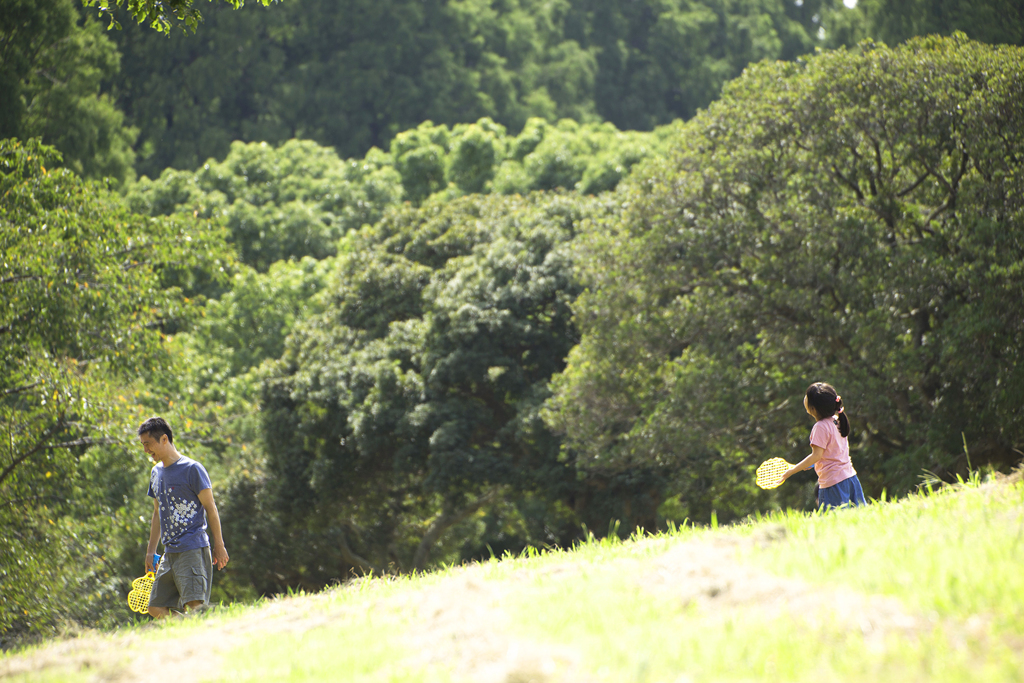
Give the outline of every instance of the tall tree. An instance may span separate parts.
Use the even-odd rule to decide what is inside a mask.
[[[931,34],[949,35],[958,30],[976,41],[992,44],[1024,45],[1024,6],[1013,0],[987,0],[983,2],[972,0],[859,0],[854,11],[863,17],[864,36],[891,44],[897,44],[912,37]]]
[[[201,266],[218,273],[218,259],[230,259],[218,229],[198,230],[195,222],[181,218],[157,220],[131,214],[120,197],[59,167],[59,153],[36,142],[0,141],[0,283],[4,304],[0,314],[0,525],[0,565],[5,583],[0,599],[0,632],[45,632],[67,616],[81,615],[92,603],[80,588],[83,539],[61,539],[60,532],[99,511],[75,508],[96,492],[75,493],[84,484],[83,464],[88,446],[124,439],[124,385],[150,368],[170,362],[164,352],[160,324],[184,316],[190,305],[179,288],[166,286],[181,270]],[[107,473],[99,473],[94,482],[111,481]],[[104,548],[91,547],[98,562]]]
[[[120,54],[96,20],[81,17],[72,0],[44,0],[37,2],[2,0],[0,4],[0,90],[5,94],[0,101],[0,137],[39,138],[60,150],[63,163],[80,175],[90,178],[109,177],[120,183],[133,177],[134,145],[138,131],[125,124],[124,116],[101,90],[102,82],[116,76],[120,67]]]
[[[561,456],[559,442],[539,418],[549,378],[561,368],[574,336],[569,304],[578,291],[566,248],[582,219],[609,211],[613,202],[565,194],[533,193],[527,196],[474,195],[390,211],[381,222],[345,237],[317,304],[319,311],[294,326],[279,360],[261,368],[261,423],[266,456],[233,481],[228,497],[231,508],[252,516],[253,525],[233,542],[241,556],[252,558],[248,579],[262,592],[276,592],[291,584],[315,588],[354,572],[420,570],[434,563],[487,555],[487,547],[519,549],[528,543],[566,544],[578,536],[580,521],[603,531],[613,519],[653,528],[661,493],[655,468],[640,468],[624,478],[582,477]]]
[[[717,98],[723,83],[739,75],[747,64],[766,59],[790,60],[812,51],[817,44],[823,13],[830,5],[829,1],[758,0],[750,3],[731,0],[649,0],[624,4],[613,0],[574,1],[566,22],[567,35],[576,39],[583,45],[597,49],[598,68],[594,96],[599,115],[621,128],[647,130],[677,118],[687,119]]]
[[[584,467],[611,471],[650,462],[680,465],[679,488],[695,516],[706,516],[716,504],[741,515],[758,504],[749,481],[756,461],[772,455],[794,456],[807,444],[801,394],[811,381],[828,380],[841,389],[854,427],[851,454],[871,492],[908,490],[924,469],[946,475],[965,470],[964,439],[973,464],[1008,468],[1024,452],[1024,420],[1019,409],[1024,385],[1024,279],[1019,265],[1024,257],[1024,181],[1020,151],[1024,142],[1024,104],[1020,48],[991,48],[958,35],[915,39],[895,49],[865,43],[857,52],[823,52],[799,64],[762,63],[728,86],[724,98],[685,126],[675,151],[634,179],[623,223],[609,222],[587,234],[579,257],[589,289],[574,306],[583,335],[557,385],[551,416]]]
[[[738,75],[749,62],[765,59],[791,59],[815,49],[822,24],[823,1],[647,0],[638,3],[518,0],[498,3],[483,0],[443,1],[298,0],[270,9],[252,5],[235,12],[224,5],[211,7],[200,35],[166,37],[129,25],[115,36],[126,60],[116,88],[119,104],[141,131],[139,172],[154,176],[167,167],[194,168],[209,156],[222,156],[233,140],[280,142],[297,136],[335,147],[342,156],[363,156],[371,146],[386,148],[397,134],[427,120],[450,127],[488,117],[517,135],[533,116],[552,122],[569,117],[581,123],[607,119],[621,129],[648,130],[678,118],[687,118],[716,98],[724,82]]]

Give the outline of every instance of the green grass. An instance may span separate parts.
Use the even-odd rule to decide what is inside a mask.
[[[451,574],[451,568],[425,576],[367,580],[322,593],[317,603],[311,605],[304,615],[315,626],[305,631],[300,621],[295,632],[257,634],[225,655],[225,667],[207,680],[229,680],[241,683],[263,681],[287,682],[340,680],[366,682],[440,682],[450,680],[446,671],[409,662],[410,655],[395,637],[410,627],[410,617],[394,604],[388,604],[388,599],[424,589]]]
[[[344,681],[407,681],[411,683],[442,680],[444,675],[404,661],[408,654],[391,636],[408,626],[401,621],[366,610],[362,615],[354,614],[342,624],[320,626],[306,632],[285,634],[267,634],[253,637],[246,644],[231,651],[226,658],[227,666],[206,680],[225,680],[244,682],[289,682],[338,680],[339,672],[344,672]]]
[[[449,680],[446,671],[408,663],[409,655],[393,637],[407,626],[407,617],[397,610],[377,604],[390,598],[426,588],[452,574],[452,567],[426,576],[377,579],[351,583],[313,596],[301,592],[289,598],[288,621],[295,623],[292,629],[264,631],[259,626],[277,601],[263,599],[258,605],[230,605],[183,619],[169,619],[126,627],[105,636],[113,642],[129,641],[122,651],[83,655],[76,666],[68,666],[55,657],[46,657],[46,643],[0,656],[0,679],[28,683],[82,683],[100,680],[131,680],[131,657],[147,650],[175,651],[176,644],[190,637],[208,638],[211,643],[224,639],[235,628],[249,628],[241,643],[222,654],[221,668],[207,674],[197,670],[191,678],[201,681],[308,681],[339,680],[365,682],[400,681],[442,683]],[[41,656],[46,667],[32,673],[4,677],[4,658]]]
[[[853,514],[831,514],[811,516],[784,513],[773,518],[788,531],[788,540],[756,554],[752,561],[769,563],[774,571],[823,582],[847,585],[868,593],[893,596],[914,610],[962,620],[975,616],[991,619],[999,634],[1024,636],[1024,486],[980,486],[976,484],[919,494],[894,503],[872,505]]]
[[[736,611],[723,614],[709,613],[696,606],[683,606],[651,596],[634,586],[624,590],[622,577],[585,575],[576,580],[564,581],[545,587],[535,587],[524,595],[533,605],[517,604],[518,631],[524,636],[574,644],[583,654],[589,672],[602,681],[675,681],[685,674],[685,681],[809,681],[832,680],[891,681],[1018,681],[1022,672],[1020,660],[1007,645],[970,641],[959,649],[951,650],[941,627],[910,639],[893,634],[880,645],[870,644],[853,624],[831,623],[814,630],[788,617],[772,618]]]
[[[865,635],[857,626],[859,614],[844,622],[828,621],[814,629],[789,613],[771,615],[753,605],[712,612],[649,593],[637,582],[645,563],[628,560],[626,550],[581,549],[592,562],[574,576],[533,582],[518,591],[515,609],[517,629],[521,636],[570,644],[582,652],[591,674],[602,680],[627,681],[691,680],[696,681],[762,680],[983,681],[1019,681],[1024,679],[1024,624],[1020,610],[1024,602],[1024,543],[1024,487],[1018,485],[928,492],[894,503],[877,503],[864,508],[823,514],[779,513],[730,531],[745,535],[779,525],[786,530],[784,539],[759,549],[752,543],[743,561],[782,576],[800,577],[817,593],[834,586],[897,599],[924,627],[915,629],[890,629],[881,642]]]
[[[290,626],[260,630],[261,619],[273,619],[273,605],[232,606],[202,617],[122,630],[110,638],[130,636],[128,645],[82,668],[57,666],[12,680],[38,682],[95,680],[125,671],[134,653],[190,637],[233,638],[221,657],[222,667],[201,680],[263,681],[459,681],[455,665],[427,664],[410,646],[407,634],[417,627],[417,600],[452,577],[471,576],[499,590],[511,637],[574,653],[573,661],[593,680],[650,682],[755,681],[1024,681],[1024,485],[989,486],[973,484],[827,514],[779,512],[757,521],[721,529],[687,527],[653,537],[585,542],[572,549],[507,556],[470,569],[449,568],[423,576],[367,580],[284,603]],[[834,588],[882,597],[912,617],[914,626],[861,630],[857,614],[847,619],[819,618],[812,627],[804,614],[782,606],[742,602],[684,601],[666,589],[646,585],[645,578],[662,555],[685,544],[718,541],[723,534],[748,539],[736,543],[742,564],[795,581],[823,601]]]

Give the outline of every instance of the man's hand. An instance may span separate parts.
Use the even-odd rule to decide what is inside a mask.
[[[213,564],[218,567],[218,569],[223,570],[229,562],[229,556],[223,543],[213,545]]]
[[[211,488],[207,488],[199,492],[197,496],[204,508],[206,513],[212,545],[213,564],[223,570],[230,560],[224,544],[220,519]]]

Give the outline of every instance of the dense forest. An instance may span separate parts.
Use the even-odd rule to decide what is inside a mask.
[[[117,3],[112,18],[75,5],[73,0],[3,0],[0,9],[0,89],[12,95],[0,102],[0,137],[40,137],[62,153],[66,165],[85,177],[124,180],[137,175],[158,176],[166,167],[193,170],[210,158],[224,158],[233,141],[280,143],[296,137],[332,147],[343,157],[362,157],[373,145],[385,150],[397,134],[427,121],[450,126],[487,117],[518,134],[531,117],[587,123],[606,121],[623,130],[646,130],[692,116],[719,96],[723,83],[740,75],[747,64],[765,60],[794,60],[819,48],[851,47],[868,36],[893,45],[915,35],[961,31],[981,43],[1018,45],[1024,42],[1024,8],[1011,0],[862,0],[852,10],[837,0],[666,0],[623,3],[616,0],[427,0],[291,0],[266,6],[257,2],[235,10],[227,1],[202,6],[202,24],[194,33],[173,24],[164,33],[136,23]],[[118,20],[122,30],[103,31],[108,18]]]
[[[214,581],[215,602],[328,586],[356,575],[409,572],[536,547],[566,546],[589,530],[601,535],[685,523],[730,522],[772,507],[812,507],[813,474],[769,493],[753,486],[753,469],[766,457],[802,458],[810,425],[799,401],[808,382],[824,378],[842,390],[852,425],[851,452],[868,496],[903,495],[927,477],[951,480],[971,469],[1006,470],[1024,458],[1024,52],[1024,10],[1008,0],[862,0],[852,8],[825,0],[504,1],[304,0],[265,4],[118,3],[110,10],[63,0],[0,0],[0,291],[0,645],[7,647],[62,630],[125,623],[124,594],[142,568],[152,506],[145,494],[150,463],[134,437],[142,418],[160,413],[175,427],[175,444],[210,469],[232,562]]]

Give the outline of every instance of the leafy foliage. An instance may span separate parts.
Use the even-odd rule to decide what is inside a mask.
[[[116,35],[125,65],[115,84],[119,105],[141,132],[139,172],[154,177],[165,168],[194,168],[209,156],[223,157],[233,140],[279,143],[300,136],[334,148],[344,157],[362,157],[371,146],[386,148],[397,135],[428,120],[449,126],[488,118],[518,134],[533,116],[552,122],[568,117],[582,124],[607,120],[620,129],[645,130],[690,116],[716,98],[724,82],[740,74],[747,64],[763,59],[793,59],[814,49],[831,4],[818,0],[760,0],[753,2],[674,0],[653,2],[512,0],[499,3],[471,0],[457,2],[397,0],[297,0],[267,8],[255,4],[236,11],[221,3],[210,6],[200,37],[155,35],[130,25]],[[477,188],[467,177],[459,187]]]
[[[88,2],[80,13],[71,0],[3,0],[0,22],[0,85],[7,96],[0,105],[0,136],[41,137],[61,151],[67,164],[80,175],[131,180],[135,163],[141,173],[156,178],[165,168],[194,169],[210,156],[224,157],[235,140],[280,144],[295,137],[335,147],[343,157],[360,157],[373,147],[387,148],[397,134],[428,120],[449,126],[490,118],[518,135],[533,116],[552,123],[568,117],[582,124],[607,120],[621,130],[646,130],[691,116],[717,98],[723,83],[739,75],[747,65],[765,59],[794,60],[820,46],[852,46],[865,37],[896,43],[917,34],[960,31],[985,42],[1021,44],[1024,19],[1009,0],[916,0],[912,2],[865,0],[850,10],[837,0],[647,0],[631,3],[607,0],[411,2],[299,0],[267,7],[269,0],[243,7],[232,0],[210,4],[201,33],[192,36],[200,17],[191,0]],[[115,16],[130,17],[121,30],[105,35],[87,8],[97,7],[116,25]],[[459,177],[458,186],[467,191],[480,191],[484,177]]]
[[[135,211],[155,216],[181,214],[217,219],[227,226],[244,262],[264,272],[278,260],[307,256],[323,258],[334,253],[335,242],[349,230],[378,220],[386,207],[397,202],[400,196],[397,173],[389,166],[385,155],[372,153],[362,160],[341,161],[331,150],[307,141],[292,140],[275,149],[264,143],[252,144],[234,143],[229,155],[220,163],[210,160],[196,172],[167,170],[155,182],[145,178],[132,188],[127,199]]]
[[[323,311],[300,322],[289,337],[281,360],[263,367],[261,413],[266,455],[259,468],[235,480],[230,496],[232,514],[251,513],[260,526],[232,540],[240,555],[251,559],[248,579],[261,591],[280,591],[284,585],[318,586],[353,572],[424,568],[430,560],[456,559],[529,543],[563,543],[576,536],[579,520],[608,522],[608,511],[591,504],[589,494],[596,486],[621,501],[638,492],[646,497],[653,482],[578,480],[573,469],[560,460],[559,443],[539,419],[548,380],[560,368],[574,336],[568,307],[576,292],[566,247],[583,217],[607,211],[602,200],[536,192],[528,196],[475,195],[392,211],[380,222],[345,237],[319,304]],[[634,514],[651,525],[654,511]]]
[[[518,136],[507,135],[505,128],[485,117],[474,124],[459,124],[452,128],[427,122],[414,129],[399,133],[391,143],[391,156],[401,176],[406,197],[418,203],[432,194],[444,191],[449,198],[468,193],[524,194],[537,190],[574,189],[584,194],[595,194],[614,189],[636,163],[664,149],[672,127],[665,127],[650,133],[619,131],[610,124],[580,124],[567,118],[553,125],[540,118],[531,118]]]
[[[107,567],[102,536],[124,526],[124,502],[103,492],[106,483],[134,481],[131,463],[118,449],[88,455],[88,446],[120,443],[137,413],[125,401],[122,387],[144,369],[166,363],[159,324],[189,316],[191,305],[178,288],[165,286],[183,268],[217,269],[229,257],[219,230],[197,231],[192,220],[154,220],[131,214],[118,196],[82,180],[66,169],[48,170],[60,161],[56,150],[40,144],[0,141],[0,243],[4,259],[0,277],[4,303],[0,318],[0,514],[3,527],[1,629],[6,635],[46,631],[77,614],[88,613],[97,600],[109,600],[117,587]],[[83,601],[69,613],[64,606],[69,597],[65,583],[71,584],[70,594]],[[76,490],[88,481],[97,487],[82,494]]]
[[[834,45],[851,45],[864,37],[891,44],[900,43],[912,37],[934,34],[949,35],[958,31],[977,41],[994,44],[1024,45],[1024,7],[1010,0],[994,0],[983,2],[964,0],[860,0],[852,10],[838,9],[832,23],[836,26],[829,32],[836,34],[827,41]]]
[[[195,32],[203,18],[192,0],[114,0],[112,4],[103,0],[82,0],[84,6],[99,8],[101,15],[106,15],[110,21],[110,28],[122,28],[115,16],[115,8],[124,8],[132,19],[141,24],[145,23],[151,28],[166,34],[173,28],[178,27],[184,32]],[[236,10],[243,6],[244,0],[223,0],[232,8]],[[272,0],[258,0],[265,6],[271,5]]]
[[[525,193],[537,189],[576,189],[589,194],[613,189],[634,164],[665,147],[669,128],[650,133],[620,132],[609,124],[580,125],[566,119],[555,126],[534,118],[520,136],[509,136],[504,128],[487,118],[450,128],[428,122],[394,137],[389,154],[373,148],[363,159],[340,160],[333,151],[310,141],[291,140],[276,148],[264,143],[235,143],[222,163],[211,159],[196,172],[165,170],[157,180],[141,179],[127,194],[133,210],[155,216],[178,214],[222,220],[227,226],[244,262],[262,272],[280,260],[334,255],[336,241],[351,230],[379,221],[387,209],[406,199],[418,203],[439,192],[438,201],[473,192]]]
[[[24,140],[37,136],[61,152],[63,163],[80,175],[90,178],[110,177],[118,183],[132,179],[135,156],[132,147],[139,132],[126,124],[123,113],[117,110],[109,96],[101,93],[101,81],[116,76],[120,67],[120,53],[95,20],[82,20],[72,0],[44,0],[40,2],[1,0],[0,5],[0,89],[5,94],[0,103],[0,138],[18,137]]]
[[[824,52],[799,64],[762,63],[731,84],[722,99],[687,125],[674,152],[634,177],[623,221],[600,224],[584,236],[578,261],[589,289],[574,306],[583,337],[555,388],[550,417],[584,467],[613,470],[641,463],[675,463],[683,470],[678,485],[686,500],[726,499],[734,515],[752,506],[744,484],[757,461],[775,455],[796,457],[807,438],[799,399],[809,382],[827,379],[841,389],[854,427],[853,456],[871,492],[906,491],[924,468],[941,473],[964,467],[963,438],[974,463],[1007,467],[1019,458],[1024,429],[1020,414],[1024,297],[1020,150],[1024,128],[1020,48],[989,48],[958,36],[914,40],[897,49],[865,43],[858,52]]]

